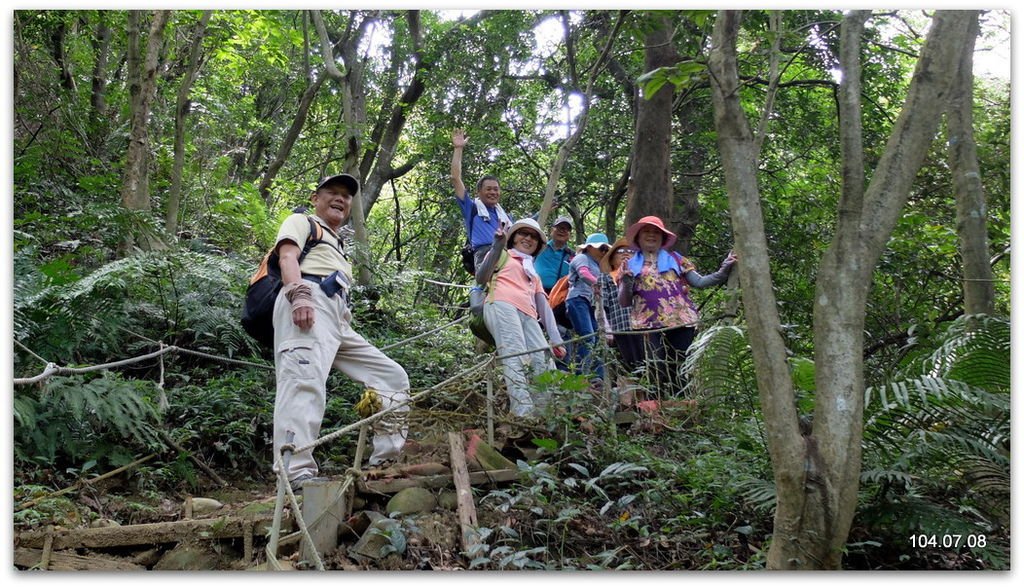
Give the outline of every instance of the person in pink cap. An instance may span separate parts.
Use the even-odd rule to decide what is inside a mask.
[[[729,253],[717,271],[708,275],[701,275],[690,260],[671,250],[677,239],[674,233],[665,228],[663,221],[658,216],[645,216],[627,229],[625,239],[637,252],[622,262],[618,293],[620,306],[629,307],[631,328],[640,331],[653,331],[645,336],[645,357],[648,372],[659,389],[674,395],[681,394],[686,379],[680,374],[680,368],[695,334],[699,320],[698,309],[689,296],[689,288],[705,288],[725,283],[737,259],[733,252]]]

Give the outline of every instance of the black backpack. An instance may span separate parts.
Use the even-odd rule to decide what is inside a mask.
[[[460,251],[462,267],[471,275],[475,275],[476,270],[475,265],[475,252],[470,240],[472,232],[472,223],[477,214],[475,205],[471,210],[469,221],[466,226],[467,236],[465,244]]]
[[[282,286],[279,259],[275,246],[264,257],[258,269],[251,278],[246,294],[241,321],[244,330],[264,347],[272,350],[274,345],[274,337],[273,314],[275,302]],[[300,263],[313,247],[322,241],[323,227],[307,215],[310,228],[310,232],[298,259]]]

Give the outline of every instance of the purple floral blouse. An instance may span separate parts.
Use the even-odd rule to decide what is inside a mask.
[[[689,296],[689,286],[684,277],[672,270],[659,274],[655,263],[646,262],[633,284],[633,303],[630,315],[631,324],[634,329],[655,329],[696,325],[698,318],[697,308]],[[683,274],[696,269],[693,263],[685,257],[678,256]]]

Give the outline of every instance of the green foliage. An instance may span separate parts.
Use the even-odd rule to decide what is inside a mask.
[[[202,45],[202,66],[188,98],[179,233],[165,236],[162,227],[170,181],[176,96],[198,12],[174,11],[167,32],[150,122],[150,211],[126,211],[120,197],[131,94],[124,64],[126,11],[21,9],[14,16],[13,238],[13,327],[15,376],[37,373],[44,362],[86,366],[153,351],[156,341],[233,357],[260,353],[237,324],[245,283],[288,210],[306,202],[313,179],[346,166],[367,181],[388,117],[357,122],[364,153],[347,152],[341,86],[328,79],[311,105],[304,127],[264,201],[256,187],[281,149],[304,89],[324,72],[307,12],[215,10]],[[461,315],[465,292],[424,281],[468,283],[455,258],[464,233],[447,178],[451,127],[465,126],[471,139],[462,164],[467,185],[486,172],[500,175],[504,207],[518,217],[534,214],[560,141],[574,128],[575,98],[619,14],[602,10],[507,10],[476,14],[470,22],[423,10],[421,45],[414,47],[402,12],[323,11],[335,41],[373,18],[372,42],[359,47],[366,112],[387,114],[411,77],[414,49],[425,61],[423,95],[404,121],[392,171],[409,164],[411,171],[383,181],[368,219],[369,249],[357,251],[373,273],[373,284],[355,292],[356,328],[405,367],[416,390],[452,376],[475,360],[472,338],[461,324],[398,346]],[[555,393],[557,407],[531,442],[542,461],[522,464],[527,482],[483,502],[504,519],[483,529],[488,548],[473,558],[473,566],[500,569],[756,568],[762,565],[774,497],[750,346],[741,325],[702,329],[685,367],[698,411],[659,436],[616,430],[607,420],[612,407],[590,393],[585,379],[560,373],[540,378],[539,389]],[[1005,535],[1009,443],[1009,325],[990,318],[977,331],[961,320],[944,330],[961,305],[952,187],[944,146],[936,142],[875,274],[865,326],[868,385],[861,520],[871,535],[851,538],[850,557],[878,552],[871,542],[897,532],[986,529]],[[121,463],[152,447],[153,395],[167,394],[166,427],[174,439],[214,466],[262,478],[268,465],[274,377],[267,371],[172,355],[98,377],[59,378],[14,392],[16,478],[50,481]],[[842,174],[834,93],[841,12],[833,10],[781,11],[781,30],[771,29],[766,11],[746,11],[742,36],[743,106],[754,122],[761,115],[771,43],[778,38],[784,51],[781,81],[757,163],[773,276],[800,414],[814,411],[812,310],[818,260],[832,238]],[[589,124],[562,171],[558,210],[580,220],[578,238],[597,229],[621,235],[638,95],[671,85],[674,91],[671,173],[675,195],[693,195],[698,209],[674,212],[699,215],[689,255],[704,272],[733,247],[726,189],[716,148],[709,89],[704,76],[712,11],[630,11],[588,109]],[[864,34],[864,134],[868,177],[896,118],[922,37],[907,11],[875,12]],[[1010,240],[1010,85],[978,79],[975,129],[993,253],[1009,252]],[[675,67],[646,72],[641,49],[646,33],[667,19],[681,60]],[[139,469],[146,491],[201,480],[185,455]],[[332,374],[324,429],[350,424],[358,385]],[[1009,254],[996,264],[997,313],[1009,314]],[[135,255],[119,248],[126,236],[159,238],[169,250]],[[59,517],[70,505],[44,502],[17,515],[26,524]],[[981,556],[990,568],[1007,567],[997,540]],[[716,313],[715,291],[694,293],[706,319]],[[113,31],[106,67],[95,34],[103,24]],[[1006,21],[1007,13],[993,10],[983,17],[988,32]],[[105,86],[100,96],[84,76],[95,71]],[[556,31],[557,41],[544,45],[540,30]]]
[[[16,326],[29,347],[52,361],[66,363],[71,356],[106,360],[109,356],[120,358],[139,349],[126,335],[137,334],[170,344],[185,344],[204,349],[222,351],[229,355],[255,348],[254,344],[242,330],[239,319],[247,276],[244,269],[227,258],[186,251],[145,252],[111,262],[75,282],[59,283],[43,278],[30,269],[16,277],[15,289],[24,295],[15,299]],[[32,268],[26,258],[19,258],[20,268]]]
[[[44,468],[60,468],[58,464],[98,461],[111,466],[124,465],[132,461],[134,451],[151,451],[162,446],[156,431],[161,419],[155,404],[156,389],[151,382],[124,379],[112,374],[97,378],[78,376],[49,378],[39,392],[18,388],[14,403],[15,441],[15,461],[21,464]]]
[[[275,393],[274,374],[269,370],[246,369],[232,371],[201,380],[197,383],[184,383],[167,391],[172,404],[166,414],[166,421],[173,424],[169,433],[179,444],[196,452],[204,463],[208,463],[218,470],[235,470],[246,473],[252,472],[260,479],[269,472],[272,458],[272,438],[273,406]]]
[[[994,538],[1009,524],[1010,484],[1010,321],[994,317],[972,316],[959,318],[949,326],[941,343],[932,353],[912,360],[906,365],[901,379],[867,390],[865,433],[865,484],[875,492],[863,510],[863,520],[875,533],[904,538],[912,533],[983,534],[993,538],[985,548],[978,548],[976,555],[997,568],[1005,558],[1005,547]]]

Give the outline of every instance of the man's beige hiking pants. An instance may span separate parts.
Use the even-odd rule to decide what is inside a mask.
[[[308,330],[302,330],[292,322],[291,305],[283,294],[278,295],[274,308],[276,387],[274,422],[274,472],[278,472],[277,461],[289,431],[294,433],[293,447],[300,448],[318,439],[326,404],[326,381],[332,366],[363,386],[377,391],[384,410],[408,400],[409,381],[405,370],[353,330],[350,323],[351,314],[341,296],[327,297],[318,285],[313,284],[313,299],[316,307],[314,325]],[[372,452],[368,461],[373,465],[399,456],[407,436],[406,414],[409,406],[404,406],[373,423]],[[319,470],[310,450],[291,455],[288,474],[289,481],[307,474],[315,476]]]

